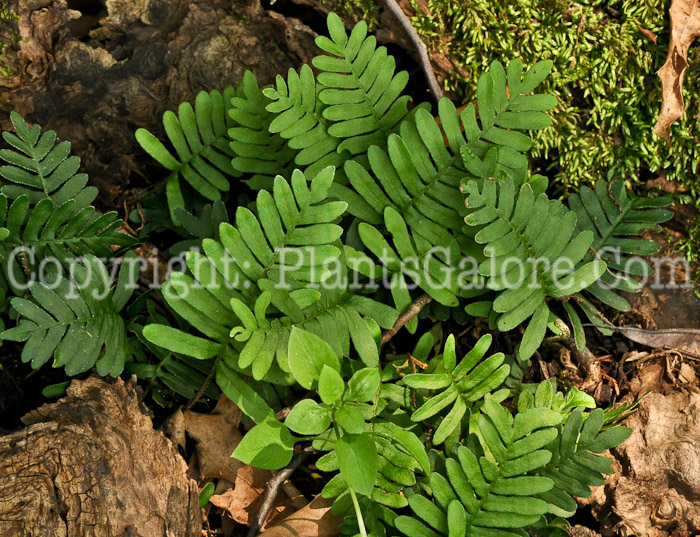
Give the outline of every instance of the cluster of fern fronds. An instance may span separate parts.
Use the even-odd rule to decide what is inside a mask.
[[[618,291],[633,291],[649,266],[634,257],[653,253],[658,246],[638,234],[669,218],[668,199],[638,199],[619,181],[602,179],[563,202],[548,198],[546,178],[528,173],[529,131],[547,127],[555,98],[534,92],[550,70],[546,61],[525,70],[518,59],[505,66],[496,62],[479,78],[476,102],[460,113],[448,99],[441,100],[435,117],[425,103],[413,107],[404,92],[409,78],[360,22],[348,35],[338,16],[328,17],[329,36],[317,38],[323,53],[309,65],[278,77],[274,86],[261,88],[249,72],[238,87],[204,92],[163,117],[166,141],[141,128],[135,134],[142,147],[169,171],[162,196],[143,203],[143,233],[165,226],[183,237],[168,253],[182,258],[182,270],[171,273],[162,289],[142,291],[136,255],[119,256],[139,240],[121,232],[115,214],[98,214],[91,205],[95,195],[68,144],[13,114],[15,133],[2,133],[11,148],[2,150],[0,209],[3,308],[18,324],[2,333],[4,339],[25,342],[22,359],[37,367],[51,360],[72,376],[96,368],[99,375],[135,374],[145,381],[155,403],[226,394],[254,424],[233,455],[254,466],[275,469],[289,464],[297,443],[307,443],[323,454],[315,464],[330,476],[323,495],[335,498],[334,512],[345,517],[344,531],[379,536],[401,532],[409,537],[556,534],[566,531],[562,519],[576,512],[575,496],[587,496],[610,470],[610,462],[597,454],[622,442],[630,431],[613,425],[590,397],[574,388],[562,395],[554,382],[521,384],[519,374],[550,332],[584,349],[585,337],[581,316],[606,332],[605,308],[630,308]],[[442,338],[442,324],[469,323],[473,317],[487,317],[492,331],[522,331],[513,357],[490,351],[493,336],[486,334],[469,349],[452,335]],[[432,301],[423,320],[414,317],[403,327],[417,343],[414,349],[392,346],[426,369],[406,374],[405,358],[388,353],[383,336],[418,297]],[[251,203],[234,204],[243,187],[253,191]],[[283,422],[275,416],[283,407],[292,407]]]

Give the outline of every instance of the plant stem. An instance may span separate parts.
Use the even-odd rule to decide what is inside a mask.
[[[432,297],[426,293],[416,299],[399,317],[392,328],[386,331],[382,334],[381,343],[382,346],[386,344],[404,325],[410,321],[417,315],[418,315],[425,306],[432,301]]]
[[[367,534],[362,514],[356,494],[352,487],[349,487],[349,491],[355,511],[357,518],[358,523],[359,531],[362,537],[367,537]]]
[[[256,537],[258,534],[272,508],[280,487],[293,473],[311,453],[315,452],[315,449],[310,445],[303,448],[300,452],[296,454],[292,460],[285,468],[281,470],[267,483],[262,505],[255,519],[249,528],[247,537]]]

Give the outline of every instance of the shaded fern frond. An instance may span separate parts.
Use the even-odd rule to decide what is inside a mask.
[[[561,412],[565,419],[564,423],[557,426],[558,432],[557,438],[546,447],[553,454],[550,462],[536,473],[553,481],[553,488],[537,496],[549,504],[549,512],[557,516],[570,517],[577,511],[577,504],[573,497],[588,498],[591,493],[590,487],[602,485],[606,482],[603,475],[613,473],[611,460],[597,454],[617,446],[629,437],[632,431],[627,428],[618,426],[602,430],[605,422],[605,410],[597,409],[585,414],[581,409],[583,405],[595,409],[595,403],[591,397],[575,389],[570,390],[565,397],[554,389],[554,382],[544,381],[538,385],[534,396],[529,392],[523,391],[518,399],[518,412],[525,412],[531,409],[544,408]]]
[[[109,288],[110,279],[105,267],[99,259],[90,255],[72,265],[70,277],[58,272],[47,282],[32,281],[28,286],[32,298],[12,298],[12,306],[21,316],[19,325],[3,332],[0,337],[7,340],[26,342],[22,352],[22,361],[31,362],[33,368],[38,368],[53,356],[53,367],[64,366],[67,375],[75,375],[88,370],[96,364],[99,375],[118,375],[122,372],[128,351],[127,336],[123,318],[119,314],[126,304],[134,290],[139,268],[135,254],[129,252],[119,272],[119,278],[114,289]]]
[[[187,356],[175,354],[153,344],[144,337],[142,333],[143,326],[133,321],[129,324],[129,329],[135,332],[142,347],[136,346],[132,360],[126,363],[124,370],[126,375],[134,374],[141,379],[149,379],[149,389],[155,393],[159,391],[158,382],[178,395],[186,399],[192,399],[200,388],[204,388],[204,393],[207,397],[216,400],[220,394],[214,383],[209,383],[205,386],[206,380],[214,364],[214,360],[200,360]]]
[[[375,444],[378,457],[378,471],[371,498],[376,503],[391,508],[401,508],[409,505],[401,491],[416,484],[416,474],[429,472],[429,460],[421,442],[414,433],[389,421],[378,419],[367,425],[367,433],[371,434]],[[337,455],[334,450],[337,439],[335,431],[330,430],[316,437],[313,443],[314,448],[320,451],[329,451],[317,461],[317,468],[324,472],[336,472],[339,468]],[[333,509],[344,511],[342,504],[348,501],[348,486],[341,475],[335,475],[324,487],[321,494],[325,498],[337,498]],[[371,407],[367,406],[367,410],[371,413]]]
[[[36,274],[38,267],[43,259],[50,257],[60,262],[67,267],[73,258],[89,254],[104,258],[113,256],[112,246],[134,246],[138,240],[118,230],[122,223],[115,212],[100,214],[91,206],[84,207],[75,213],[76,201],[71,199],[55,209],[53,201],[49,198],[42,199],[32,209],[27,195],[21,195],[10,206],[8,198],[4,194],[0,194],[0,231],[4,232],[4,237],[0,242],[0,256],[8,282],[26,283],[26,274]],[[22,295],[21,291],[15,290],[15,294]],[[13,253],[17,247],[22,251]]]
[[[269,131],[270,123],[276,118],[274,114],[265,109],[271,102],[259,87],[256,78],[250,71],[246,71],[237,96],[232,99],[229,114],[236,126],[229,128],[230,146],[235,155],[231,165],[240,173],[253,175],[246,181],[252,189],[271,189],[274,178],[278,175],[288,177],[292,170],[296,151],[290,148],[283,137]]]
[[[182,229],[188,234],[188,238],[173,245],[170,249],[170,254],[177,255],[186,251],[200,246],[202,240],[207,239],[219,240],[219,228],[221,223],[229,221],[228,213],[225,205],[222,201],[217,201],[212,204],[205,205],[197,215],[182,209],[176,209],[175,214],[182,225]]]
[[[231,160],[234,156],[228,137],[228,129],[234,125],[228,112],[231,107],[231,100],[235,94],[233,88],[227,87],[222,93],[216,90],[209,92],[202,91],[197,95],[194,108],[188,103],[182,103],[179,107],[177,115],[171,111],[166,111],[163,116],[163,124],[168,139],[174,150],[174,154],[156,137],[146,129],[140,128],[135,132],[136,139],[146,152],[167,169],[172,171],[166,182],[166,192],[172,220],[178,224],[174,209],[186,207],[179,181],[184,180],[191,185],[193,189],[209,200],[214,201],[221,199],[221,193],[230,190],[230,177],[239,177],[240,173],[232,167]]]
[[[472,211],[465,220],[468,225],[481,227],[475,236],[476,243],[483,244],[487,259],[479,265],[479,273],[486,277],[488,288],[498,293],[491,306],[497,317],[497,327],[503,331],[511,330],[530,318],[518,352],[522,360],[529,358],[542,342],[550,319],[550,311],[545,298],[565,298],[587,288],[601,276],[606,267],[604,261],[596,260],[581,264],[593,241],[593,234],[589,231],[576,231],[576,214],[555,200],[549,200],[544,193],[535,198],[531,185],[527,182],[518,188],[510,177],[499,180],[484,180],[480,187],[476,180],[465,185],[467,208]]]
[[[633,277],[647,277],[653,269],[640,257],[656,253],[661,247],[656,241],[640,237],[642,230],[658,230],[658,224],[668,221],[674,213],[665,208],[672,203],[667,197],[641,198],[627,191],[622,180],[610,181],[598,180],[594,190],[584,185],[578,193],[571,194],[568,199],[569,206],[577,215],[577,229],[591,231],[594,237],[590,252],[583,261],[598,257],[606,262],[607,268],[599,280],[587,288],[585,293],[578,297],[575,303],[588,319],[608,336],[611,332],[604,327],[607,323],[599,309],[584,295],[588,293],[605,304],[620,311],[629,311],[630,303],[618,292],[635,292],[641,286]],[[567,307],[567,313],[573,325],[580,325],[579,316],[573,307]],[[582,327],[575,332],[577,345],[581,350],[585,344]]]
[[[80,158],[70,155],[71,144],[66,141],[56,143],[57,137],[55,131],[49,130],[42,133],[39,125],[34,125],[30,128],[22,117],[14,111],[10,115],[16,133],[3,132],[3,139],[15,149],[0,149],[0,158],[8,164],[0,167],[0,176],[11,183],[2,187],[1,192],[12,200],[24,195],[32,206],[47,198],[51,199],[57,208],[70,200],[74,200],[74,211],[77,212],[92,203],[97,195],[97,188],[86,186],[88,179],[86,174],[78,172],[80,165]]]
[[[457,364],[455,350],[455,339],[452,334],[447,339],[442,357],[442,367],[434,372],[413,374],[406,375],[403,379],[404,384],[412,388],[438,392],[432,396],[412,414],[411,419],[417,423],[433,417],[446,408],[452,407],[435,431],[432,441],[436,446],[442,443],[459,428],[465,415],[470,411],[473,404],[497,389],[508,376],[510,369],[504,362],[505,358],[502,353],[497,353],[483,360],[493,338],[488,333],[480,339],[469,353]]]
[[[532,495],[552,490],[552,479],[528,474],[540,469],[550,461],[551,453],[543,448],[557,437],[556,427],[561,421],[561,415],[554,411],[543,409],[532,409],[514,416],[487,395],[484,402],[484,413],[478,417],[478,427],[484,451],[478,450],[478,444],[470,441],[470,447],[459,446],[454,456],[446,460],[446,477],[434,471],[430,477],[433,500],[415,493],[407,499],[415,517],[400,516],[395,520],[396,528],[409,537],[429,537],[461,535],[467,537],[485,536],[512,537],[523,535],[519,530],[538,522],[548,510],[548,503]]]

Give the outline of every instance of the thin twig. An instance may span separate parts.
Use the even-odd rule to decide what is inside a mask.
[[[394,0],[385,0],[385,4],[391,13],[396,17],[419,54],[419,62],[424,72],[431,92],[436,102],[436,104],[443,95],[442,90],[437,80],[425,45],[418,35],[416,31],[398,3]]]
[[[294,457],[287,466],[276,474],[268,481],[262,504],[255,519],[248,532],[247,537],[256,537],[265,521],[269,513],[272,508],[280,487],[302,463],[307,457],[316,450],[310,445],[305,447],[298,453]]]
[[[381,344],[384,345],[406,324],[412,320],[426,305],[432,301],[432,298],[426,293],[417,298],[399,317],[391,329],[385,331],[382,335]]]

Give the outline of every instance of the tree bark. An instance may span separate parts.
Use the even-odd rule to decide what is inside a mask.
[[[142,412],[134,386],[119,380],[111,384],[101,379],[91,378],[84,381],[73,381],[66,396],[56,403],[45,405],[25,416],[26,428],[0,437],[0,535],[7,537],[108,537],[122,536],[141,537],[184,537],[201,535],[202,522],[197,483],[187,476],[187,466],[171,442],[160,432],[154,430],[150,418]]]

